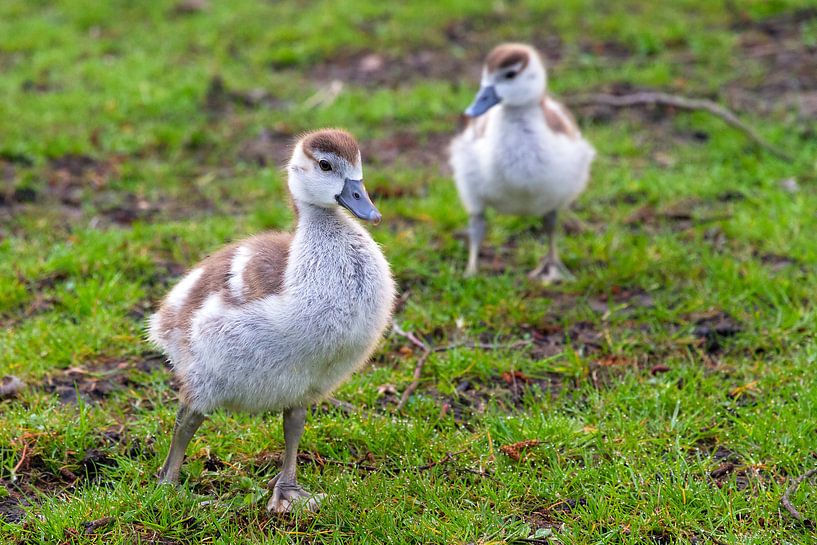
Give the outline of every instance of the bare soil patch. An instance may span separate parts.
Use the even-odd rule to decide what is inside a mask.
[[[230,89],[220,75],[214,75],[209,82],[202,105],[202,109],[213,118],[219,118],[232,114],[237,106],[251,108],[257,108],[262,107],[274,109],[284,107],[286,103],[277,98],[267,90],[263,88],[255,88],[247,90]]]
[[[247,162],[261,166],[281,166],[286,165],[292,151],[296,137],[294,133],[278,128],[264,128],[257,134],[245,140],[239,145],[238,154],[239,158]]]
[[[542,397],[555,398],[561,390],[563,379],[559,374],[549,374],[545,378],[529,376],[519,371],[513,371],[491,376],[487,380],[476,377],[464,378],[459,381],[452,395],[443,395],[434,388],[430,389],[432,396],[440,399],[441,417],[451,413],[456,422],[466,422],[484,413],[490,403],[494,403],[503,411],[510,412],[522,409],[525,405],[525,398],[537,399]]]
[[[726,94],[730,102],[739,109],[768,113],[781,110],[793,110],[801,121],[813,120],[817,113],[817,45],[809,44],[802,34],[806,24],[817,20],[817,8],[810,7],[784,13],[758,21],[752,21],[747,18],[738,21],[734,27],[740,34],[738,46],[741,57],[761,67],[762,77],[748,72],[733,81],[726,89]]]
[[[22,185],[17,182],[17,174],[13,167],[5,166],[6,173],[11,177],[0,189],[0,228],[5,223],[11,223],[17,214],[37,214],[43,211],[55,217],[55,224],[66,229],[80,221],[88,221],[90,226],[98,228],[113,226],[126,227],[138,221],[148,221],[160,217],[178,218],[213,210],[216,206],[192,187],[189,202],[180,202],[165,195],[161,201],[152,201],[142,195],[116,187],[116,181],[121,175],[123,164],[130,158],[118,155],[100,158],[76,154],[67,154],[50,160],[44,166],[26,167],[35,169],[38,177],[45,182],[34,185]]]
[[[395,88],[415,83],[418,80],[436,79],[449,81],[453,78],[463,82],[468,81],[475,82],[479,81],[481,59],[472,52],[469,57],[452,55],[452,51],[448,49],[426,49],[412,52],[399,56],[368,52],[337,56],[314,64],[308,70],[309,80],[326,83],[335,80],[366,87],[381,87]]]
[[[148,352],[135,359],[106,358],[85,366],[72,367],[47,376],[41,386],[46,392],[56,394],[61,403],[77,403],[80,398],[85,402],[100,402],[116,391],[130,386],[139,387],[139,383],[135,381],[131,375],[133,371],[150,373],[165,366],[165,357],[159,353]]]
[[[694,324],[693,334],[701,341],[702,347],[707,354],[714,355],[723,352],[725,342],[743,331],[743,328],[736,319],[724,312],[716,310],[690,317]]]

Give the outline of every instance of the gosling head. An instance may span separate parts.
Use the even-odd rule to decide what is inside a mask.
[[[304,135],[297,143],[288,167],[288,186],[295,200],[301,202],[325,208],[341,206],[347,209],[357,217],[375,224],[380,223],[382,217],[370,199],[363,184],[361,157],[358,144],[353,136],[345,131],[337,129],[323,129]]]
[[[478,117],[494,106],[501,103],[510,106],[521,106],[538,103],[544,94],[546,85],[546,70],[536,50],[527,44],[507,43],[495,47],[486,58],[483,70],[480,89],[472,104],[466,109],[465,114],[470,117]]]

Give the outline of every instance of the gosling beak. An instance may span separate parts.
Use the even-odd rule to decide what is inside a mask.
[[[472,104],[465,110],[465,115],[472,117],[478,117],[486,112],[501,101],[500,97],[496,93],[495,87],[492,85],[483,85],[479,90]]]
[[[340,194],[335,196],[336,201],[357,217],[361,219],[372,223],[376,225],[380,223],[383,218],[370,199],[363,185],[363,180],[354,180],[346,178]]]

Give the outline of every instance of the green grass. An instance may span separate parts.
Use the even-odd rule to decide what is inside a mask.
[[[465,2],[215,2],[195,14],[175,13],[172,2],[11,2],[0,3],[0,371],[18,376],[29,385],[16,399],[0,401],[0,543],[524,543],[810,543],[814,533],[779,507],[788,480],[814,467],[817,423],[816,310],[817,146],[811,126],[772,84],[791,68],[750,50],[758,44],[812,55],[817,27],[804,2]],[[319,513],[282,518],[267,516],[265,482],[275,473],[284,444],[279,417],[214,414],[192,442],[179,489],[156,486],[154,475],[169,444],[176,400],[169,376],[143,338],[144,318],[182,270],[227,241],[267,228],[289,228],[291,217],[281,170],[246,159],[246,143],[268,128],[279,151],[300,131],[333,124],[349,128],[362,142],[368,184],[386,220],[371,232],[382,245],[406,298],[394,320],[434,343],[532,341],[522,349],[452,349],[430,357],[420,387],[401,413],[388,384],[400,394],[410,382],[417,354],[401,337],[390,335],[367,368],[335,392],[353,411],[321,405],[308,417],[299,476],[310,489],[329,494]],[[769,108],[742,107],[740,115],[794,157],[788,162],[758,150],[742,135],[705,113],[575,110],[583,131],[599,150],[590,186],[570,214],[571,234],[561,239],[562,254],[578,280],[554,289],[531,284],[524,275],[542,252],[542,233],[535,219],[491,216],[487,249],[498,270],[464,281],[466,219],[439,149],[458,128],[460,113],[475,89],[479,60],[493,44],[506,39],[532,42],[560,53],[551,70],[551,87],[560,96],[631,86],[713,98],[726,104],[744,95]],[[354,68],[360,55],[373,51],[386,59],[386,83],[347,82],[334,102],[314,106],[307,100],[326,85],[321,68],[334,63]],[[216,74],[233,93],[262,89],[267,99],[255,106],[222,96],[223,108],[205,107]],[[419,52],[431,53],[430,76],[388,75]],[[813,486],[805,482],[791,499],[808,519],[817,519]],[[514,460],[501,447],[533,439],[541,441]],[[517,389],[505,380],[514,374],[543,386]],[[786,30],[774,37],[758,23],[770,20]],[[399,141],[397,159],[387,158],[390,138]],[[788,192],[780,183],[795,177],[800,191]]]

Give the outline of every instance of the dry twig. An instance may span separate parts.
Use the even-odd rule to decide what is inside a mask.
[[[700,111],[705,111],[719,118],[729,125],[743,132],[758,146],[785,160],[793,160],[790,155],[767,141],[753,128],[738,118],[734,113],[722,106],[708,99],[695,99],[667,93],[646,91],[626,95],[596,94],[579,95],[565,100],[571,105],[578,106],[599,104],[617,107],[627,107],[641,105],[660,104],[687,110]]]
[[[341,400],[331,397],[324,400],[329,404],[334,407],[342,411],[346,416],[359,412],[358,408],[354,405],[346,401]]]
[[[424,366],[432,353],[437,353],[459,348],[479,348],[488,350],[505,349],[511,349],[530,344],[530,341],[522,340],[507,344],[499,344],[472,342],[455,343],[448,345],[436,347],[430,346],[418,338],[413,332],[403,330],[400,326],[395,323],[392,328],[396,334],[407,339],[422,351],[416,362],[412,381],[403,393],[395,409],[399,411],[403,409],[414,392],[419,386]]]
[[[783,506],[790,514],[795,519],[805,524],[811,524],[811,522],[807,519],[795,508],[791,502],[790,496],[795,493],[802,482],[817,474],[817,468],[813,468],[802,475],[793,480],[790,486],[787,488],[780,501]]]
[[[26,458],[28,451],[29,445],[26,441],[23,445],[23,448],[20,460],[17,462],[12,471],[12,475],[16,475],[17,473],[23,465],[26,460]]]
[[[412,381],[401,396],[401,398],[396,407],[397,412],[398,411],[402,410],[408,401],[410,397],[419,386],[422,373],[424,366],[432,351],[426,349],[417,360],[414,371]]]

